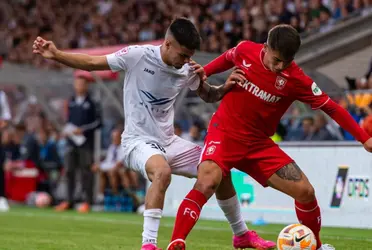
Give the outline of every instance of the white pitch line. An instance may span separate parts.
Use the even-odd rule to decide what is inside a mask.
[[[88,217],[80,215],[75,215],[71,216],[59,214],[43,214],[28,212],[23,212],[13,211],[9,213],[0,213],[0,215],[13,216],[36,217],[47,217],[55,219],[70,220],[82,221],[95,222],[101,222],[106,223],[123,225],[128,224],[141,226],[143,222],[137,221],[123,221],[106,218],[96,217]],[[367,238],[347,237],[342,236],[323,235],[322,238],[325,239],[339,240],[354,241],[368,242],[372,242],[372,239]],[[223,231],[230,232],[231,230],[227,228],[212,227],[204,226],[200,226],[196,225],[195,230],[216,231]],[[258,233],[261,234],[278,235],[278,232],[269,231],[265,230],[254,230]],[[173,228],[174,224],[168,223],[162,223],[161,226],[169,228]]]

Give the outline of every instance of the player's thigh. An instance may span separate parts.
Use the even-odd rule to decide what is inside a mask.
[[[146,178],[151,181],[153,180],[156,173],[163,171],[167,171],[167,167],[169,170],[169,166],[166,160],[165,152],[163,148],[154,142],[142,142],[135,146],[135,147],[128,155],[125,159],[125,165],[130,169],[134,171],[139,173]]]
[[[173,142],[165,149],[169,164],[171,168],[172,173],[178,175],[184,176],[186,177],[193,178],[197,176],[197,170],[200,159],[200,157],[202,150],[201,146],[192,142],[185,140],[177,136]]]
[[[278,145],[271,140],[262,141],[255,143],[251,143],[249,151],[244,159],[239,162],[235,167],[236,168],[248,174],[264,187],[268,187],[268,180],[280,169],[288,164],[293,162],[293,159],[280,149]]]
[[[313,201],[315,198],[315,192],[313,187],[306,176],[295,162],[292,162],[279,169],[270,177],[268,181],[268,185],[275,189],[284,193],[292,197],[296,200],[300,202],[307,203]]]

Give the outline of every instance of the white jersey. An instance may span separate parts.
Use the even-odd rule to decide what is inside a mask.
[[[188,87],[192,90],[196,90],[199,87],[200,81],[199,75],[195,74],[189,65],[185,64],[181,69],[177,69],[164,63],[161,57],[160,50],[160,46],[146,45],[129,46],[113,54],[107,55],[107,61],[112,71],[125,71],[125,76],[123,90],[123,99],[125,122],[125,129],[122,136],[123,145],[128,145],[128,142],[137,140],[135,138],[140,138],[156,142],[163,146],[169,145],[174,139],[174,105],[177,96],[183,88]]]

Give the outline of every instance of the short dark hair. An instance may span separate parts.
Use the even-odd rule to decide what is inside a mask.
[[[182,18],[177,18],[170,24],[169,29],[170,32],[178,43],[182,46],[186,47],[188,49],[192,50],[199,49],[201,41],[201,39],[200,35],[195,26],[189,19],[181,17]]]
[[[289,25],[283,24],[274,27],[269,31],[268,36],[268,40],[267,42],[269,47],[274,50],[279,52],[281,56],[282,56],[284,60],[292,60],[299,49],[301,44],[301,39],[299,34],[296,29]]]

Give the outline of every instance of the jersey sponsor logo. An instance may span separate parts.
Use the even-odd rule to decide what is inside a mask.
[[[312,93],[316,96],[320,96],[322,93],[321,89],[319,88],[315,82],[313,82],[311,87],[312,91]]]
[[[146,68],[145,67],[144,72],[150,73],[149,74],[153,75],[156,73],[154,72],[156,71],[152,70]]]
[[[129,52],[129,48],[127,47],[124,48],[115,53],[116,58],[117,57],[127,54]]]
[[[287,82],[287,79],[283,78],[285,77],[277,76],[275,84],[275,86],[278,90],[282,90],[285,86]]]
[[[168,98],[157,98],[150,93],[151,92],[140,90],[146,97],[148,100],[146,101],[152,105],[163,105],[168,103],[172,101],[174,99]]]
[[[242,63],[243,67],[244,67],[248,69],[250,67],[251,67],[252,64],[245,63],[247,62],[245,61],[244,59]]]
[[[276,103],[280,101],[281,97],[276,96],[261,89],[253,83],[249,81],[245,81],[244,83],[237,83],[237,84],[250,93],[263,100],[264,101],[271,103]]]

